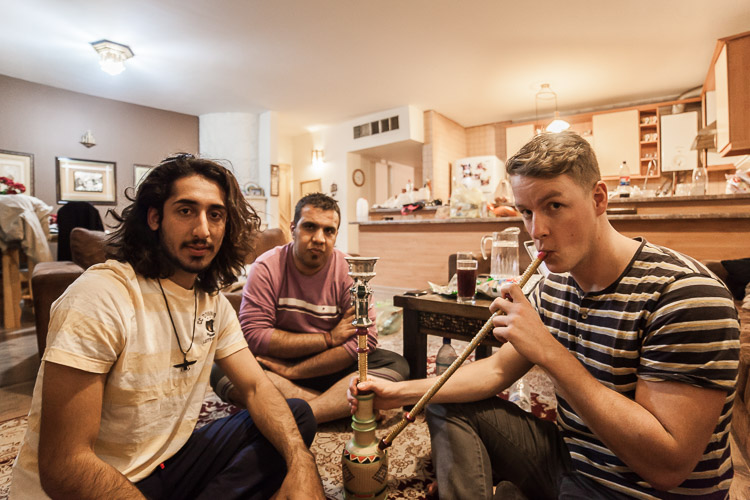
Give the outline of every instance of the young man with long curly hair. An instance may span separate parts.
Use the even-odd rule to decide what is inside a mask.
[[[108,241],[110,260],[90,268],[53,304],[47,345],[37,379],[27,433],[14,470],[11,497],[100,498],[267,498],[276,493],[280,499],[304,493],[305,498],[323,498],[322,486],[309,447],[317,427],[308,404],[300,400],[284,400],[250,353],[234,310],[219,289],[233,282],[252,244],[259,218],[245,202],[233,174],[217,163],[183,154],[163,160],[140,185],[130,205],[116,218],[120,225]],[[240,391],[247,410],[195,429],[214,359]]]

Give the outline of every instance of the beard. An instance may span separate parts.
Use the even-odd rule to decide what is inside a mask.
[[[205,263],[202,258],[192,258],[185,262],[175,255],[165,243],[162,236],[160,239],[160,250],[170,264],[182,271],[193,274],[199,274],[209,268],[214,258]],[[206,240],[197,239],[187,243],[181,243],[180,248],[185,247],[191,244],[205,244]]]

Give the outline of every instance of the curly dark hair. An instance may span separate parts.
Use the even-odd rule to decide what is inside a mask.
[[[237,276],[242,270],[246,255],[253,249],[255,237],[260,225],[260,218],[244,198],[234,175],[225,167],[213,161],[195,158],[192,154],[181,153],[167,158],[149,172],[136,189],[128,188],[125,194],[132,203],[119,214],[112,210],[107,211],[117,222],[116,229],[107,240],[107,250],[108,256],[122,262],[129,262],[138,274],[150,279],[167,278],[175,272],[175,265],[161,248],[159,229],[153,231],[148,224],[148,212],[151,207],[156,208],[161,221],[165,201],[171,196],[174,184],[178,179],[193,175],[199,175],[218,184],[224,192],[227,214],[224,237],[218,252],[208,267],[197,275],[196,286],[207,293],[214,293],[237,280]]]
[[[337,201],[331,197],[323,193],[315,192],[304,196],[296,203],[293,222],[296,225],[300,218],[302,209],[307,205],[326,211],[333,210],[337,213],[340,227],[341,216],[340,209]]]

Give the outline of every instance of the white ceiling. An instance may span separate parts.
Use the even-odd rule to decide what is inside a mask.
[[[0,74],[102,97],[196,115],[214,112],[278,112],[283,133],[298,133],[308,127],[338,123],[370,113],[409,104],[424,110],[433,109],[466,126],[533,117],[535,87],[547,81],[558,94],[560,111],[675,96],[703,83],[717,38],[750,30],[750,0],[585,0],[516,2],[497,0],[237,0],[0,0]],[[106,39],[129,45],[135,53],[125,72],[115,78],[100,71],[91,41]]]

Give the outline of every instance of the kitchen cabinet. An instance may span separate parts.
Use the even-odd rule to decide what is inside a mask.
[[[709,70],[703,92],[715,90],[716,120],[716,150],[722,156],[750,154],[750,88],[750,31],[719,40]]]
[[[659,178],[662,170],[660,162],[663,135],[661,118],[670,112],[664,109],[678,104],[701,112],[701,98],[696,97],[678,100],[667,101],[597,112],[588,112],[562,116],[571,124],[571,129],[591,143],[597,157],[603,180],[613,180],[619,176],[619,167],[623,160],[627,161],[632,179]],[[505,127],[507,157],[513,156],[534,134],[535,122],[524,122]]]
[[[622,111],[594,114],[592,118],[593,133],[594,139],[593,144],[602,177],[618,176],[620,163],[627,161],[631,176],[640,174],[640,143],[639,112],[636,108]]]
[[[681,113],[664,115],[660,117],[661,137],[661,172],[686,171],[691,171],[698,165],[698,151],[690,148],[698,132],[698,125],[699,115],[697,111],[688,111]]]

